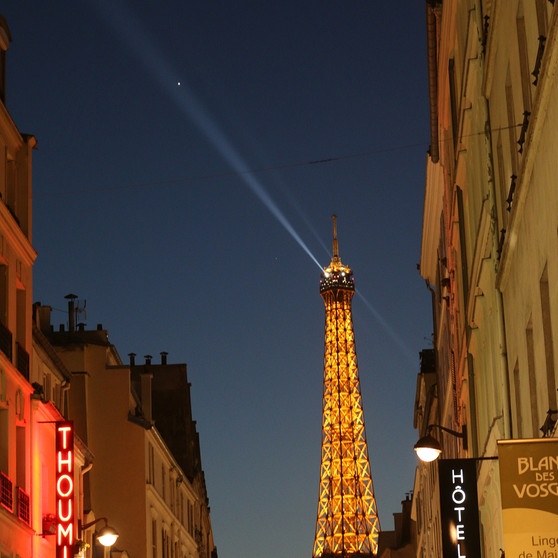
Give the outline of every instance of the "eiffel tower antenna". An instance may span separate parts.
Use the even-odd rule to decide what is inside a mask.
[[[336,215],[332,215],[331,220],[332,218],[333,230],[333,260],[338,261],[340,261],[339,256],[338,242],[337,235],[337,225],[336,221],[337,219]]]
[[[323,271],[320,282],[320,292],[325,305],[324,372],[321,465],[316,530],[312,558],[371,558],[377,555],[380,528],[368,454],[353,327],[351,306],[355,288],[352,270],[342,263],[339,256],[336,217],[332,215],[333,227],[333,253],[331,262]]]

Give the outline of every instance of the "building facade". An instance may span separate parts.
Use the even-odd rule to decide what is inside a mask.
[[[31,243],[31,180],[32,150],[36,142],[33,137],[21,134],[9,115],[6,106],[6,59],[11,39],[9,27],[4,19],[0,17],[0,552],[2,556],[15,554],[30,555],[33,548],[33,539],[29,535],[37,525],[38,518],[33,514],[34,506],[31,495],[35,479],[30,454],[34,427],[31,408],[31,397],[34,391],[30,381],[29,355],[31,351],[32,339],[29,317],[32,292],[32,268],[36,255]]]
[[[50,322],[50,308],[33,303],[33,264],[37,255],[32,245],[32,152],[37,143],[34,137],[20,133],[6,107],[6,58],[12,36],[7,23],[0,15],[0,558],[82,557],[216,558],[198,436],[191,413],[190,390],[185,365],[166,365],[166,355],[161,366],[124,364],[102,327],[89,332],[75,321],[74,296],[68,296],[68,322],[55,332]],[[109,521],[119,533],[118,543],[109,549],[98,544],[98,536]]]
[[[432,294],[434,322],[432,364],[420,372],[415,405],[415,426],[422,437],[433,423],[465,435],[461,437],[439,431],[445,458],[470,457],[478,459],[477,478],[482,548],[485,556],[499,556],[500,549],[504,550],[498,463],[498,440],[552,436],[556,417],[556,344],[558,340],[558,235],[556,182],[558,171],[555,162],[558,149],[556,92],[557,32],[558,18],[553,0],[427,0],[426,11],[431,143],[427,159],[420,272]],[[438,495],[437,464],[419,464],[416,475],[414,512],[418,530],[418,556],[441,556]]]
[[[84,490],[83,523],[92,523],[96,518],[103,517],[119,532],[119,538],[110,552],[124,551],[130,556],[141,558],[216,558],[217,553],[213,538],[205,480],[202,468],[199,438],[191,412],[190,388],[185,364],[168,364],[166,354],[162,353],[161,364],[154,364],[150,356],[146,357],[145,364],[137,365],[133,354],[129,363],[124,364],[101,324],[95,330],[87,330],[83,324],[75,325],[76,308],[73,295],[68,295],[69,326],[63,324],[55,331],[50,322],[50,307],[36,304],[36,311],[42,332],[71,374],[70,405],[69,416],[74,422],[76,434],[95,452],[94,463]],[[98,526],[94,524],[81,534],[84,541],[94,550]]]
[[[35,137],[20,133],[6,108],[6,60],[11,38],[7,23],[0,15],[0,557],[55,556],[61,513],[71,524],[63,538],[73,545],[75,533],[73,521],[78,517],[82,500],[82,473],[90,465],[91,455],[87,447],[78,439],[74,440],[72,466],[59,485],[62,491],[73,497],[70,507],[58,506],[56,487],[58,468],[56,449],[57,426],[66,420],[70,375],[47,342],[33,326],[32,313],[32,269],[36,256],[32,243],[32,219],[31,202],[32,180],[32,151],[36,144]]]

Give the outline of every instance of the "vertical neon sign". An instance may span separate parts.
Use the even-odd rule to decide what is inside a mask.
[[[74,467],[74,433],[72,421],[58,421],[56,425],[56,496],[57,524],[56,538],[57,558],[73,558],[74,532],[74,479],[73,475]]]
[[[449,558],[479,558],[481,554],[480,541],[479,510],[478,505],[476,459],[441,459],[438,463],[440,494],[442,541],[443,556]]]

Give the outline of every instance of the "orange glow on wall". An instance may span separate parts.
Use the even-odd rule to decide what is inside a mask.
[[[56,423],[56,497],[57,529],[56,534],[57,558],[71,558],[74,554],[73,550],[74,540],[74,480],[73,476],[74,464],[74,433],[72,421],[61,421]]]

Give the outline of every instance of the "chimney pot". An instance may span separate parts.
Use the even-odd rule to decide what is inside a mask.
[[[150,365],[151,363],[152,355],[145,355],[144,357],[145,359],[145,363],[146,365]]]
[[[64,297],[68,300],[68,309],[69,331],[74,333],[75,327],[75,302],[74,302],[78,295],[73,294],[69,294]]]
[[[131,353],[128,354],[129,358],[130,366],[135,366],[135,359],[136,353],[131,352]]]
[[[161,363],[162,365],[166,365],[167,363],[167,358],[168,352],[163,351],[163,352],[160,353],[161,357]]]
[[[97,331],[102,331],[103,329],[102,324],[100,323],[98,324],[97,325]]]

